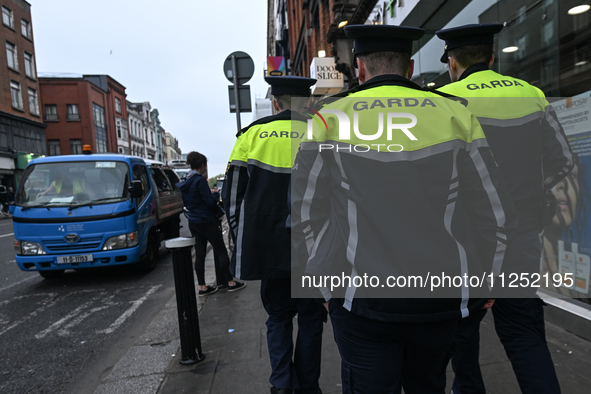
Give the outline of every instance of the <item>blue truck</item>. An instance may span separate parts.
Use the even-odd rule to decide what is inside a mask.
[[[178,178],[174,172],[158,162],[137,157],[115,154],[92,154],[86,150],[84,155],[53,156],[35,159],[31,161],[24,172],[15,196],[15,203],[9,208],[13,216],[16,262],[22,271],[38,271],[43,278],[50,279],[61,276],[66,269],[79,269],[127,264],[136,264],[140,270],[149,271],[154,268],[159,247],[162,240],[180,236],[180,215],[183,210],[182,196],[176,185]]]

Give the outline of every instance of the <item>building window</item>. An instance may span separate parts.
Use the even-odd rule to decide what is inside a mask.
[[[21,19],[21,32],[23,36],[29,39],[32,39],[32,33],[31,26],[30,22],[26,21],[25,19]]]
[[[36,131],[19,129],[14,132],[12,140],[12,144],[11,148],[22,151],[27,152],[43,154],[44,149],[43,134]]]
[[[542,37],[543,45],[546,46],[550,46],[554,37],[554,21],[551,20],[542,26]]]
[[[151,142],[152,146],[155,146],[154,138],[154,134],[152,131],[151,136]]]
[[[115,98],[116,112],[121,114],[121,102],[119,98]]]
[[[516,53],[516,57],[519,61],[525,58],[527,52],[528,36],[526,33],[525,35],[517,39],[517,45],[519,49]]]
[[[105,112],[104,108],[94,103],[93,104],[93,109],[95,129],[96,139],[96,145],[97,153],[107,152],[107,134],[105,118]]]
[[[4,25],[9,26],[9,27],[14,29],[14,20],[13,11],[4,6],[2,6],[2,16]]]
[[[77,104],[67,104],[67,120],[73,121],[80,120],[80,118]]]
[[[9,42],[6,42],[6,47],[7,59],[8,67],[9,67],[15,70],[18,70],[18,66],[17,49],[16,45]]]
[[[57,109],[57,105],[45,105],[45,120],[48,121],[58,121]]]
[[[117,122],[117,132],[118,138],[122,139],[121,127],[120,122]]]
[[[82,154],[82,147],[81,140],[79,139],[70,139],[70,148],[71,154]]]
[[[33,89],[29,88],[28,87],[29,105],[29,109],[31,113],[35,115],[39,115],[39,109],[37,91]]]
[[[11,88],[11,92],[12,106],[15,108],[19,109],[23,109],[23,105],[22,96],[20,85],[18,82],[10,80],[10,84]]]
[[[48,140],[49,150],[49,154],[50,156],[61,155],[61,153],[60,140]]]
[[[33,59],[33,55],[27,52],[24,52],[25,70],[26,75],[31,78],[35,78],[35,71]]]

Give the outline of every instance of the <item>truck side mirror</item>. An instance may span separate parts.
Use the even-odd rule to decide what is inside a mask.
[[[140,180],[134,180],[129,187],[129,191],[131,198],[139,198],[142,196],[143,192],[143,186]]]

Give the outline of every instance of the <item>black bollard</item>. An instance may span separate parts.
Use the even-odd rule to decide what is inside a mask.
[[[182,358],[180,364],[193,364],[203,361],[205,357],[202,352],[194,278],[193,269],[193,246],[195,242],[194,238],[184,238],[180,237],[165,241],[165,246],[172,251],[172,255],[174,276],[181,345]]]

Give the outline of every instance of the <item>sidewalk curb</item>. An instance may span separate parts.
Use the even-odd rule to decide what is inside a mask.
[[[165,377],[165,373],[176,358],[180,351],[180,338],[176,294],[174,294],[168,301],[137,340],[119,360],[106,377],[102,379],[93,394],[126,394],[131,393],[156,394],[160,389]],[[215,282],[215,271],[212,247],[208,244],[207,249],[205,275],[207,284]],[[208,297],[197,297],[197,307],[200,314]],[[195,276],[195,288],[198,288],[197,280]],[[183,233],[181,236],[190,236]]]

